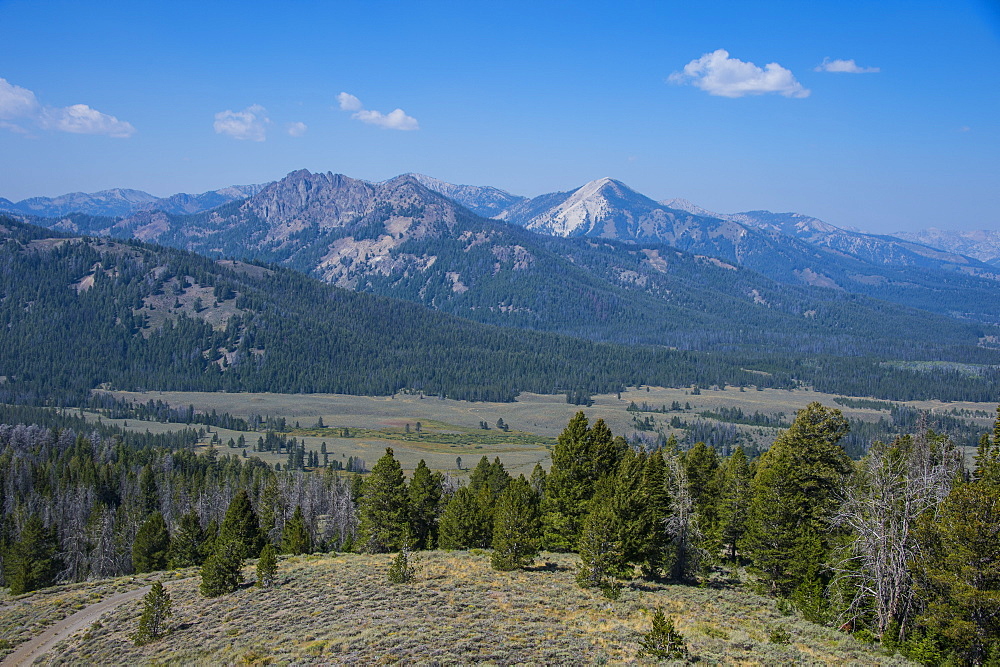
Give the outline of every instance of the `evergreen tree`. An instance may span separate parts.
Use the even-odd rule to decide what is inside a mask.
[[[153,583],[150,590],[143,598],[143,610],[136,633],[132,637],[135,645],[140,646],[150,643],[160,637],[163,633],[163,626],[167,618],[173,615],[172,610],[172,603],[169,595],[165,590],[161,582],[157,581]]]
[[[729,559],[735,561],[737,553],[737,545],[742,538],[745,531],[748,511],[751,497],[750,492],[751,473],[750,467],[742,448],[737,447],[731,456],[725,461],[723,468],[719,514],[720,534],[722,545]]]
[[[200,590],[201,594],[206,597],[216,597],[236,591],[243,582],[242,574],[243,556],[245,545],[238,542],[224,540],[220,537],[215,544],[215,550],[202,566]]]
[[[603,477],[614,473],[627,448],[626,443],[620,438],[614,438],[602,419],[598,420],[591,429],[585,414],[581,411],[574,416],[560,435],[552,456],[552,466],[546,478],[546,490],[542,505],[544,540],[546,547],[555,551],[572,551],[578,543],[584,519],[588,512],[588,504],[593,495],[597,481]]]
[[[53,585],[59,568],[53,531],[46,529],[40,516],[32,514],[25,523],[18,541],[14,543],[4,559],[4,575],[12,595],[17,595]]]
[[[537,543],[540,531],[540,522],[537,497],[524,477],[520,476],[512,481],[500,495],[495,513],[493,535],[493,551],[491,562],[493,568],[502,571],[514,570],[530,564],[538,551]]]
[[[300,554],[307,554],[312,552],[312,544],[310,532],[308,528],[300,505],[297,505],[292,517],[286,522],[283,530],[281,542],[281,552],[285,554],[299,555]]]
[[[143,518],[159,510],[159,494],[152,467],[149,465],[144,466],[140,475],[140,499]]]
[[[675,628],[672,619],[665,617],[662,608],[657,608],[653,617],[651,630],[643,635],[639,642],[640,650],[637,657],[642,658],[649,657],[658,660],[686,660],[688,652],[684,638]]]
[[[540,463],[537,463],[533,469],[529,482],[533,491],[540,501],[544,495],[547,475]]]
[[[610,496],[609,500],[621,526],[621,540],[625,560],[630,563],[639,564],[643,561],[643,551],[648,538],[647,531],[656,527],[645,525],[645,516],[648,511],[643,483],[643,474],[646,456],[629,451],[622,460],[610,486]]]
[[[156,510],[148,518],[139,529],[132,547],[132,555],[133,567],[137,573],[141,573],[167,569],[170,540],[163,514]]]
[[[721,492],[721,479],[719,473],[720,462],[715,449],[703,442],[697,442],[683,457],[683,464],[689,490],[691,494],[699,527],[706,541],[706,548],[713,553],[720,541],[718,531],[718,508]]]
[[[662,450],[658,449],[647,456],[642,473],[642,511],[639,518],[641,522],[638,532],[641,540],[636,558],[644,576],[655,579],[663,574],[669,566],[669,541],[666,530],[666,522],[670,512],[670,496],[667,489],[665,460]]]
[[[1000,458],[979,458],[976,477],[973,482],[955,485],[935,515],[925,514],[917,531],[920,553],[915,575],[917,592],[924,606],[919,618],[920,625],[965,664],[996,664],[1000,658],[1000,526]],[[994,446],[1000,444],[1000,408],[994,432]]]
[[[239,551],[240,558],[254,558],[258,556],[265,542],[265,538],[260,528],[258,517],[252,506],[247,490],[241,490],[233,498],[229,505],[224,519],[219,529],[219,534],[217,541],[231,545]]]
[[[848,432],[848,423],[839,410],[830,410],[815,401],[799,412],[791,427],[779,436],[769,450],[762,456],[751,484],[752,494],[744,536],[741,545],[756,570],[773,592],[787,597],[801,586],[804,593],[818,588],[825,574],[822,567],[831,547],[831,523],[837,500],[837,495],[851,466],[847,455],[837,443]]]
[[[399,548],[405,535],[408,531],[408,499],[406,485],[402,470],[391,449],[387,447],[385,455],[378,460],[363,484],[358,508],[359,522],[356,545],[359,550],[369,553],[385,553]]]
[[[412,553],[409,537],[404,537],[401,542],[401,547],[400,551],[394,559],[388,570],[387,576],[390,583],[410,583],[414,579],[416,571],[415,559]]]
[[[278,567],[276,550],[272,544],[268,543],[263,548],[256,567],[256,574],[257,578],[255,586],[261,588],[270,588],[275,584]]]
[[[181,568],[201,565],[205,559],[204,546],[206,539],[205,531],[201,527],[197,513],[193,510],[181,516],[178,526],[170,542],[169,556],[168,563],[170,568]]]
[[[605,493],[593,499],[590,512],[585,519],[579,543],[579,554],[581,562],[576,579],[578,584],[583,588],[597,587],[613,598],[621,584],[616,580],[627,572],[624,550],[620,537],[621,531],[619,519]]]
[[[410,523],[414,540],[414,549],[431,549],[436,542],[437,522],[442,493],[440,473],[432,473],[422,458],[412,476],[408,489],[408,496]]]
[[[439,525],[439,547],[446,550],[475,548],[483,548],[488,546],[487,533],[485,526],[485,518],[478,496],[468,487],[460,487],[452,496],[448,502],[442,515]]]

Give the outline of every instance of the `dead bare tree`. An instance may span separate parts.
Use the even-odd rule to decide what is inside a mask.
[[[834,520],[835,525],[847,528],[853,537],[836,568],[838,583],[845,584],[850,596],[845,621],[852,622],[870,613],[873,628],[880,637],[895,622],[899,623],[901,640],[914,611],[912,569],[919,548],[913,530],[919,517],[936,509],[947,495],[962,465],[961,455],[946,436],[938,436],[929,431],[913,436],[902,436],[890,444],[873,443],[867,456],[858,463],[857,473],[844,493],[843,501]]]

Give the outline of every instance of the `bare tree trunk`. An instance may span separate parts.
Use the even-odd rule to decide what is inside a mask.
[[[934,511],[948,494],[962,463],[960,455],[948,439],[930,434],[922,434],[915,437],[905,436],[888,445],[879,442],[873,443],[868,455],[861,461],[853,483],[846,490],[834,524],[849,528],[854,536],[837,569],[839,580],[848,582],[854,592],[848,608],[849,621],[853,621],[870,608],[874,616],[872,623],[880,637],[894,621],[899,621],[901,636],[913,612],[912,565],[917,555],[918,546],[913,536],[913,529],[918,518],[927,511]]]

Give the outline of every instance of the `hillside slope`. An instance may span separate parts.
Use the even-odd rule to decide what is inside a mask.
[[[638,582],[626,588],[621,600],[611,603],[598,593],[581,590],[574,582],[575,556],[544,554],[537,567],[524,572],[500,573],[490,569],[488,553],[422,552],[416,581],[407,585],[388,585],[385,574],[391,557],[348,554],[295,557],[280,561],[278,586],[268,590],[248,588],[212,600],[199,596],[196,579],[165,584],[173,602],[174,616],[167,621],[169,635],[143,647],[134,647],[128,635],[135,631],[142,604],[130,601],[102,618],[101,623],[55,647],[44,658],[51,663],[75,662],[144,664],[170,662],[227,664],[265,662],[308,664],[397,662],[408,663],[622,663],[635,659],[641,635],[649,629],[651,609],[661,606],[674,619],[694,659],[752,664],[805,663],[906,664],[881,655],[847,635],[778,612],[773,601],[756,595],[732,580],[719,580],[705,588]],[[41,604],[54,595],[72,596],[77,586],[63,592],[39,592],[25,599],[26,605]],[[790,644],[770,643],[769,631],[778,626],[790,632]],[[6,638],[13,624],[0,620]],[[254,580],[253,569],[247,566],[244,577]],[[261,617],[274,620],[261,626]]]

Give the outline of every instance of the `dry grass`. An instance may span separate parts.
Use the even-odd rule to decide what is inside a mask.
[[[488,552],[422,552],[416,581],[406,585],[389,585],[385,576],[391,556],[327,555],[291,558],[281,561],[278,587],[265,591],[247,587],[233,594],[207,601],[197,593],[197,581],[180,581],[166,586],[175,606],[169,635],[144,647],[134,647],[127,636],[136,629],[141,602],[131,602],[106,615],[100,623],[56,646],[46,659],[54,664],[253,663],[446,664],[480,662],[499,664],[594,664],[635,662],[639,635],[650,627],[650,609],[662,605],[686,637],[692,656],[702,661],[736,664],[816,663],[837,664],[895,664],[841,633],[780,614],[771,601],[727,585],[701,588],[634,582],[616,603],[576,586],[573,578],[574,556],[545,554],[531,571],[499,573],[490,569]],[[790,645],[768,644],[768,628],[780,624],[792,634]],[[59,595],[59,591],[34,595],[34,603],[44,608],[46,597]]]

